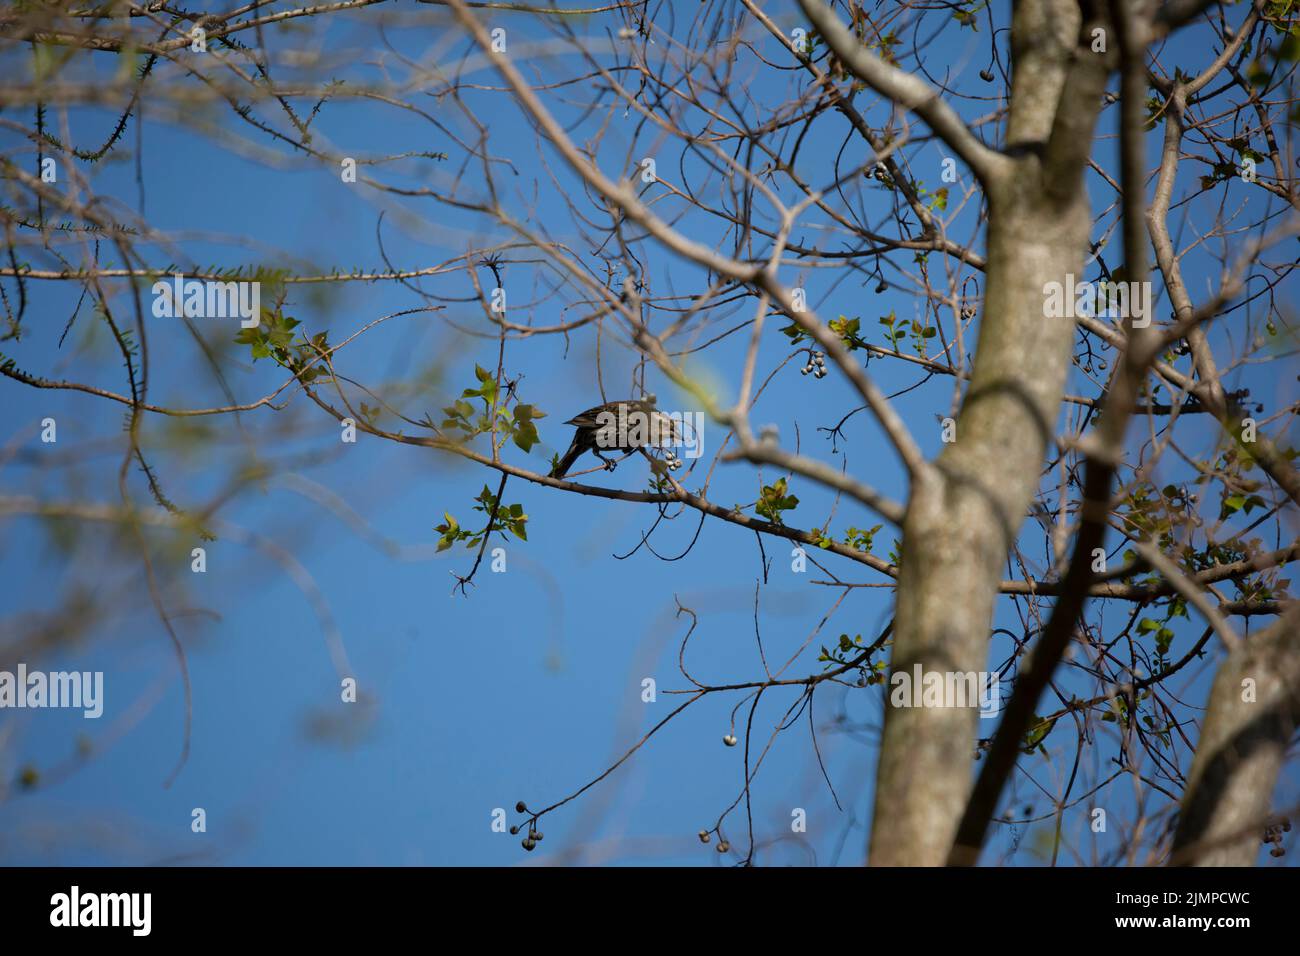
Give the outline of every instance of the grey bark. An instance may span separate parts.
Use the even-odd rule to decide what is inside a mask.
[[[1179,817],[1170,863],[1203,866],[1252,866],[1260,850],[1262,831],[1269,817],[1270,801],[1288,746],[1300,720],[1300,608],[1294,606],[1274,624],[1243,642],[1221,665],[1214,682]]]
[[[985,299],[971,379],[956,426],[956,439],[914,483],[905,522],[896,614],[894,670],[982,671],[986,666],[998,576],[1039,480],[1040,469],[1055,429],[1075,332],[1072,319],[1044,316],[1044,285],[1082,272],[1091,220],[1082,174],[1111,63],[1088,49],[1077,6],[1063,0],[1019,3],[1013,25],[1013,48],[1017,50],[1008,138],[1013,168],[986,183],[989,217]],[[875,865],[941,865],[946,859],[970,790],[977,715],[972,708],[887,708],[879,762],[869,862]]]

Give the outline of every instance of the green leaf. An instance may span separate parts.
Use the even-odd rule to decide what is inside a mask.
[[[539,440],[539,435],[536,426],[530,421],[525,421],[515,428],[513,435],[514,443],[522,450],[527,453]]]
[[[787,485],[787,479],[783,477],[771,485],[762,487],[759,500],[755,506],[756,513],[775,524],[782,524],[782,513],[796,508],[799,502],[797,497],[790,495],[786,495]]]
[[[841,314],[837,319],[831,320],[828,324],[831,331],[838,335],[850,351],[856,350],[865,347],[866,343],[860,336],[860,319],[855,317],[851,319]]]
[[[1293,63],[1300,60],[1300,36],[1295,33],[1288,33],[1283,41],[1274,53],[1275,57],[1279,60]]]
[[[1035,727],[1026,736],[1022,746],[1023,751],[1030,754],[1036,749],[1055,726],[1056,719],[1041,724],[1042,718],[1035,714],[1031,722],[1031,727]]]
[[[858,551],[868,553],[872,551],[874,535],[879,531],[882,525],[878,524],[868,529],[864,530],[853,527],[846,528],[845,544]]]
[[[781,332],[791,339],[791,343],[795,344],[808,334],[795,322],[791,322],[790,324],[780,329]]]

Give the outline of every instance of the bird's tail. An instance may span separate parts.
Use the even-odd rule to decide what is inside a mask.
[[[555,478],[563,478],[583,452],[583,448],[576,435],[566,453],[551,471],[548,477]]]

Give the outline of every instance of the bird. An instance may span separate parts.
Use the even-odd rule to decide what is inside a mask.
[[[630,453],[644,447],[659,447],[680,439],[680,434],[672,417],[654,408],[653,397],[609,402],[584,411],[567,421],[576,429],[570,446],[551,471],[548,477],[563,478],[581,455],[589,450],[603,461],[607,470],[613,471],[617,462],[605,457],[600,451]],[[670,465],[679,460],[669,451]]]

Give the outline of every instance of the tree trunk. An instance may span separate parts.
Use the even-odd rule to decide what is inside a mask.
[[[915,477],[904,526],[892,665],[895,672],[978,672],[987,669],[992,614],[1005,559],[1040,480],[1041,467],[1054,434],[1075,336],[1072,317],[1046,318],[1044,285],[1081,276],[1092,221],[1082,175],[1110,64],[1083,45],[1077,6],[1056,0],[1018,4],[1013,30],[1021,33],[1050,24],[1051,38],[1037,37],[1017,64],[1006,148],[1015,165],[985,184],[989,207],[988,252],[983,310],[971,380],[957,421],[955,443],[946,446],[931,468]],[[869,860],[872,865],[943,865],[970,791],[978,715],[976,708],[887,707],[879,761]]]
[[[1243,642],[1221,665],[1215,679],[1192,766],[1175,835],[1171,863],[1204,866],[1249,866],[1255,863],[1274,788],[1291,738],[1300,720],[1300,612],[1293,608],[1273,625]]]

